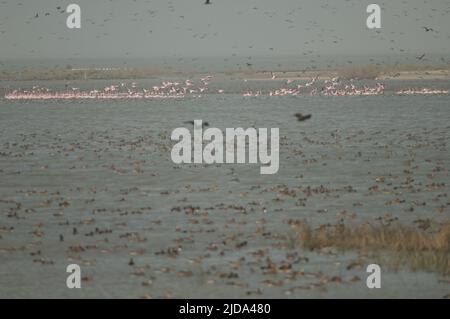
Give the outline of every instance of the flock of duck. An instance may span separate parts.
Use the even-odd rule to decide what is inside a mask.
[[[5,94],[5,99],[10,100],[71,100],[88,99],[111,100],[136,99],[160,99],[194,97],[201,97],[202,94],[211,93],[222,94],[227,92],[223,89],[219,89],[211,90],[208,86],[213,77],[209,75],[196,82],[190,79],[182,81],[164,81],[159,85],[154,86],[151,88],[138,88],[138,84],[134,82],[130,85],[126,83],[121,83],[117,85],[111,85],[106,87],[101,90],[96,89],[87,91],[81,90],[75,87],[70,88],[66,85],[65,89],[60,91],[56,91],[46,88],[35,86],[30,89],[16,89]],[[334,78],[320,83],[315,78],[310,81],[300,84],[296,84],[294,80],[287,80],[282,87],[266,91],[260,90],[247,90],[242,93],[243,97],[274,96],[299,96],[303,95],[316,96],[370,96],[383,95],[385,92],[385,84],[381,83],[377,83],[373,86],[369,86],[365,85],[361,87],[355,85],[352,80],[347,83],[343,82],[338,78]],[[405,88],[394,92],[398,95],[444,95],[449,94],[449,90],[425,88],[418,89],[414,88]]]

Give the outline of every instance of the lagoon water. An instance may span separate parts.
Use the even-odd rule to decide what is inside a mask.
[[[244,98],[240,92],[274,85],[266,81],[221,80],[211,83],[210,88],[225,88],[225,94],[206,94],[201,97],[176,100],[116,101],[7,101],[0,98],[0,297],[274,297],[441,297],[449,293],[449,278],[433,272],[413,271],[407,268],[393,269],[384,258],[361,256],[356,252],[319,251],[309,252],[298,246],[292,221],[305,220],[315,226],[344,222],[348,224],[401,222],[410,225],[429,219],[432,227],[450,217],[449,195],[450,149],[450,96],[396,96],[392,94],[370,97],[323,97],[317,96]],[[280,131],[280,169],[277,175],[260,175],[259,165],[175,165],[170,158],[172,130],[193,119],[201,119],[218,128],[237,127],[278,127]],[[365,283],[366,274],[364,264],[379,263],[383,270],[383,289],[368,290]],[[82,289],[70,290],[66,288],[66,265],[76,263],[82,267]],[[387,88],[430,86],[429,82],[393,82]],[[312,120],[299,123],[293,115],[297,112],[312,113]],[[291,272],[268,273],[267,269],[274,265],[280,270],[285,263],[290,263]],[[107,81],[92,81],[80,85],[89,88],[102,88]],[[433,87],[449,88],[450,82],[434,82]],[[40,84],[56,88],[65,86],[63,82]],[[346,267],[356,261],[361,261],[362,267]],[[153,81],[143,81],[142,85],[150,85]],[[330,280],[338,276],[342,281]]]

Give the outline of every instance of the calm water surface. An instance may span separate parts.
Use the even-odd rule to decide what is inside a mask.
[[[366,289],[364,268],[347,269],[347,265],[359,258],[356,253],[312,253],[301,249],[296,243],[296,231],[289,225],[288,220],[308,220],[312,225],[333,224],[340,221],[350,224],[396,220],[411,225],[421,219],[430,219],[434,225],[449,218],[450,124],[450,96],[426,96],[400,97],[389,94],[377,97],[276,97],[244,98],[240,93],[244,88],[257,89],[270,83],[224,81],[210,85],[226,89],[227,94],[212,94],[180,100],[138,101],[45,101],[13,102],[0,99],[0,297],[294,297],[441,297],[450,292],[447,278],[431,273],[385,270],[383,292]],[[280,169],[277,175],[259,175],[259,165],[174,165],[170,158],[171,130],[192,119],[202,119],[214,127],[278,127],[280,131]],[[74,291],[67,289],[65,266],[72,263],[80,264],[83,271],[83,289]],[[295,277],[287,273],[267,274],[264,269],[269,260],[278,266],[290,261],[293,271],[304,271],[305,275]],[[297,112],[312,113],[312,120],[298,123],[293,115]],[[325,283],[325,278],[341,276],[344,283]],[[416,83],[393,83],[391,87],[427,85]],[[86,83],[86,87],[102,87],[105,81]],[[436,87],[449,87],[450,83],[438,82]],[[48,83],[57,89],[65,83]]]

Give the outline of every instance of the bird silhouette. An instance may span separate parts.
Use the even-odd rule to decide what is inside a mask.
[[[210,0],[206,0],[205,3],[205,5],[207,5],[211,4]]]
[[[416,57],[416,59],[421,60],[425,57],[426,54],[425,53],[420,56]]]
[[[313,116],[311,114],[307,114],[305,115],[301,113],[296,113],[295,116],[297,117],[298,121],[304,121],[309,119]]]
[[[186,124],[190,124],[194,126],[195,128],[195,124],[194,121],[187,121],[183,123]],[[210,126],[209,125],[209,123],[207,122],[202,122],[202,128]]]

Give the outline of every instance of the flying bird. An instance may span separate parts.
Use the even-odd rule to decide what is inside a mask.
[[[426,54],[425,53],[420,56],[416,57],[416,59],[421,60],[425,57]]]
[[[313,116],[311,114],[307,114],[305,115],[301,113],[296,113],[295,116],[297,117],[298,121],[304,121],[309,119]]]
[[[194,127],[198,127],[196,126],[194,121],[187,121],[183,123],[186,124],[190,124],[194,126]],[[207,122],[202,122],[202,128],[210,126],[209,125],[209,123]]]
[[[206,0],[205,3],[205,5],[207,5],[211,4],[210,0]]]
[[[429,27],[424,26],[422,27],[426,32],[435,31],[434,29]]]

